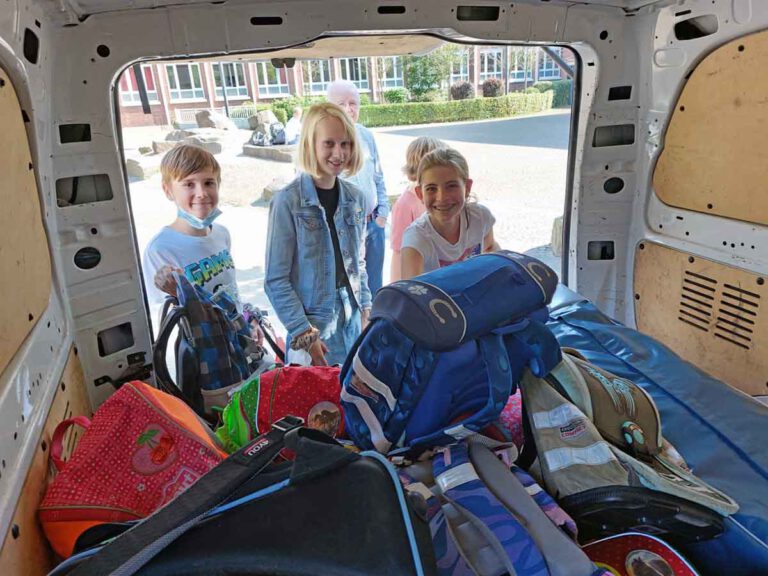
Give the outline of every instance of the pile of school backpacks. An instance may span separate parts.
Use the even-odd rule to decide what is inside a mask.
[[[331,574],[540,575],[573,576],[667,574],[679,576],[698,573],[673,547],[719,537],[725,519],[739,508],[732,499],[695,477],[662,434],[659,414],[652,399],[638,386],[588,363],[573,350],[562,350],[545,324],[558,277],[537,259],[502,250],[385,287],[376,294],[369,324],[342,367],[314,368],[282,367],[248,377],[232,391],[216,432],[220,447],[231,454],[141,520],[95,523],[79,535],[71,556],[51,574]],[[523,443],[516,445],[509,422],[522,397]],[[142,482],[141,472],[129,467],[121,474],[128,487]],[[167,485],[180,484],[175,474]]]

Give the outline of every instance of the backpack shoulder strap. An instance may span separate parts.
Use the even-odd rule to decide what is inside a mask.
[[[189,406],[194,406],[192,399],[199,394],[199,383],[196,378],[188,378],[189,382],[184,383],[187,388],[187,393],[174,383],[170,375],[166,361],[168,344],[174,328],[178,327],[182,330],[182,321],[186,316],[186,309],[182,306],[165,305],[163,313],[163,320],[156,340],[153,347],[153,363],[155,375],[155,382],[159,389],[182,400]],[[189,391],[193,392],[190,397]]]

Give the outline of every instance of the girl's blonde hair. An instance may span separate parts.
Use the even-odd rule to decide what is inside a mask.
[[[417,177],[417,173],[420,161],[426,154],[438,148],[442,148],[447,146],[444,142],[436,138],[425,136],[421,136],[412,141],[409,145],[406,152],[406,163],[402,170],[409,180],[415,181]]]
[[[463,155],[453,148],[445,147],[441,148],[437,148],[426,154],[419,163],[417,171],[417,181],[420,185],[425,171],[437,166],[448,166],[454,168],[462,180],[466,182],[469,178],[469,171],[467,162]]]
[[[221,182],[221,172],[220,165],[211,153],[197,146],[180,144],[168,151],[163,158],[160,166],[163,184],[170,185],[172,181],[180,181],[193,174],[204,171],[210,171],[215,174],[217,182]]]
[[[318,125],[323,119],[334,118],[340,121],[343,125],[351,144],[351,152],[345,168],[346,175],[350,176],[356,174],[362,168],[363,158],[355,128],[353,124],[346,115],[342,108],[330,102],[323,102],[311,106],[303,119],[301,135],[298,146],[296,162],[298,168],[316,178],[321,177],[315,153],[315,139]]]

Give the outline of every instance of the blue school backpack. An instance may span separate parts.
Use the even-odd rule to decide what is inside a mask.
[[[550,268],[534,258],[508,251],[481,255],[409,280],[393,283],[379,290],[374,301],[370,323],[353,347],[341,372],[343,405],[347,432],[358,446],[386,453],[401,448],[418,449],[450,444],[481,430],[496,419],[527,368],[538,376],[544,376],[561,360],[560,347],[544,324],[548,316],[547,307],[557,286],[557,276]]]

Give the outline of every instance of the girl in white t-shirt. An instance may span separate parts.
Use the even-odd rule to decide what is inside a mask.
[[[467,202],[473,182],[468,176],[468,166],[465,158],[456,150],[449,148],[435,149],[423,157],[418,166],[416,192],[426,208],[426,212],[411,224],[404,233],[401,254],[402,279],[407,279],[466,259],[480,253],[493,251],[499,248],[494,239],[493,232],[494,217],[488,209],[480,204]]]

